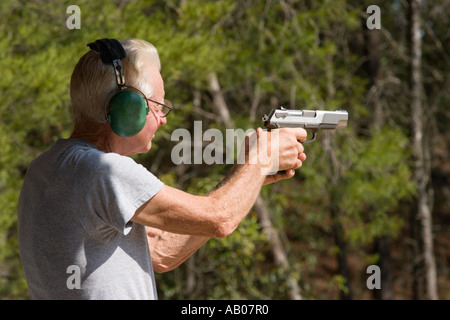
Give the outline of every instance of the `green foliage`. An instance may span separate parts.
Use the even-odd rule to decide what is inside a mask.
[[[394,237],[402,225],[402,217],[395,213],[401,200],[410,198],[415,193],[415,186],[411,179],[410,167],[408,161],[410,155],[408,149],[408,141],[405,135],[398,129],[390,127],[381,129],[374,129],[372,134],[368,138],[364,137],[360,138],[348,135],[342,138],[335,136],[331,138],[333,144],[330,150],[323,146],[312,147],[307,161],[315,161],[313,166],[304,166],[301,171],[302,185],[301,197],[306,207],[315,213],[311,215],[311,222],[323,223],[316,216],[322,217],[332,210],[339,216],[340,223],[345,226],[346,235],[350,243],[363,245],[372,241],[379,235]],[[320,203],[316,202],[317,197],[321,199]]]
[[[411,173],[407,161],[410,155],[407,148],[408,142],[405,136],[396,128],[385,128],[381,130],[375,129],[369,140],[360,145],[355,144],[356,148],[352,153],[349,149],[347,154],[355,156],[348,168],[343,174],[344,187],[339,187],[337,206],[342,214],[342,224],[350,227],[346,230],[350,243],[357,243],[366,244],[372,241],[377,237],[384,236],[392,237],[396,236],[403,222],[401,217],[395,213],[400,200],[413,196],[415,190],[415,186],[411,179]]]

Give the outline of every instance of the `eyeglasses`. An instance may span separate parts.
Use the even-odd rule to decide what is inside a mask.
[[[170,112],[174,108],[172,103],[169,100],[165,99],[164,98],[164,103],[160,103],[156,101],[147,98],[143,98],[146,100],[154,103],[158,106],[155,107],[163,114],[161,117],[166,117]]]

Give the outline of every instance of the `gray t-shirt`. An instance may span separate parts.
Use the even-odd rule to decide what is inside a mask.
[[[137,209],[161,190],[163,183],[145,168],[130,158],[113,153],[104,153],[88,142],[76,139],[61,139],[31,163],[26,174],[18,205],[19,241],[21,259],[30,293],[31,299],[157,299],[153,269],[145,230],[145,226],[130,221]]]

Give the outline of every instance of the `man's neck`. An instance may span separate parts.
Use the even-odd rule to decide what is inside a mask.
[[[109,142],[108,135],[109,135],[110,127],[106,124],[93,122],[89,122],[81,125],[75,125],[74,131],[72,133],[70,137],[71,138],[81,139],[89,142],[93,144],[100,150],[104,152],[112,152]]]

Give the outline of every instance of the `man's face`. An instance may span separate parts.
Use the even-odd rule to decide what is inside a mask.
[[[149,110],[144,128],[136,135],[130,138],[126,138],[127,148],[129,150],[129,154],[145,153],[149,151],[152,145],[152,140],[155,136],[155,133],[160,126],[166,124],[167,121],[165,117],[162,117],[162,113],[156,108],[154,103],[148,100]],[[154,88],[153,96],[148,98],[164,104],[164,98],[165,94],[164,89],[164,83],[159,70],[150,63],[144,62],[144,67],[142,73],[143,80]]]

